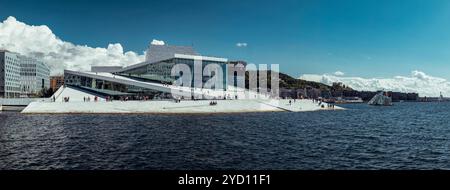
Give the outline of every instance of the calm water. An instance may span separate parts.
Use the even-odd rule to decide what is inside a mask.
[[[436,169],[450,169],[450,103],[398,103],[392,107],[372,107],[365,104],[343,105],[349,110],[299,113],[258,113],[207,115],[24,115],[12,112],[0,113],[0,169]]]

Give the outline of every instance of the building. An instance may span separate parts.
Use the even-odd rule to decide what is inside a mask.
[[[231,85],[237,87],[245,87],[245,74],[246,70],[247,62],[243,61],[229,61],[228,64],[233,66],[234,68],[234,70],[228,70],[228,75],[231,77],[233,77],[233,81],[232,83],[229,79],[229,85]]]
[[[20,72],[21,78],[20,83],[21,81],[21,94],[25,96],[33,96],[39,94],[43,90],[50,88],[50,68],[43,62],[36,59],[23,56],[20,56]]]
[[[153,45],[151,45],[146,53],[146,61],[141,63],[130,66],[117,71],[115,73],[120,75],[148,80],[170,83],[178,78],[171,76],[172,67],[177,64],[184,64],[188,66],[192,72],[192,75],[196,74],[194,67],[195,62],[201,62],[202,72],[208,64],[219,64],[223,72],[223,81],[226,81],[226,69],[227,59],[223,58],[209,57],[199,55],[192,47],[186,46]],[[210,77],[204,75],[201,82],[206,82]],[[192,87],[193,87],[195,80],[192,76]]]
[[[206,96],[213,96],[212,94],[194,93],[194,87],[200,80],[203,85],[213,77],[222,77],[222,83],[217,86],[213,85],[213,88],[224,91],[227,89],[227,70],[228,60],[223,58],[204,56],[197,53],[192,47],[185,46],[151,45],[147,51],[145,61],[137,64],[122,68],[93,67],[91,72],[85,72],[66,70],[64,72],[64,85],[93,93],[99,96],[109,96],[117,99],[122,96],[147,96],[151,98],[171,98],[173,94],[173,84],[179,80],[182,76],[173,76],[171,72],[174,65],[181,64],[189,68],[191,72],[190,81],[186,82],[188,88],[180,88],[180,93],[190,93],[195,94],[195,98],[203,98]],[[209,75],[205,75],[202,72],[210,68],[214,68]],[[216,98],[225,98],[224,94]],[[202,76],[200,78],[194,76]]]
[[[23,56],[17,53],[12,52],[5,50],[0,50],[0,98],[18,98],[24,95],[28,96],[37,94],[43,89],[47,89],[50,87],[50,83],[49,79],[50,71],[49,67],[43,62],[36,59]]]
[[[54,92],[60,88],[60,87],[64,85],[64,77],[62,76],[51,76],[50,79],[50,87],[53,91]]]
[[[10,52],[6,50],[0,50],[0,98],[17,98],[20,96],[21,88],[21,84],[20,80],[21,80],[20,72],[21,72],[20,68],[21,66],[20,55],[16,53]]]

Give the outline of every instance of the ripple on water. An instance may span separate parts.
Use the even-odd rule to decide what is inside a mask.
[[[0,169],[428,169],[448,169],[450,138],[450,103],[399,103],[391,107],[372,107],[365,104],[343,105],[348,109],[344,111],[334,111],[291,113],[264,113],[189,115],[154,115],[138,114],[132,115],[109,114],[91,115],[87,114],[67,115],[23,115],[19,113],[7,112],[0,113]]]

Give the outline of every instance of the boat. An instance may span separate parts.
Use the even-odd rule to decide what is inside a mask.
[[[372,98],[368,103],[369,105],[382,106],[392,106],[392,98],[386,95],[385,96],[385,92],[381,91]]]
[[[358,97],[338,97],[335,101],[336,104],[354,103],[362,103],[365,102],[361,99],[363,98]]]

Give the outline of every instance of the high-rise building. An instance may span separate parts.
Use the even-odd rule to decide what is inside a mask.
[[[36,59],[23,56],[20,56],[20,61],[21,89],[21,93],[24,95],[34,95],[40,93],[44,89],[50,89],[50,70],[48,66],[43,62]]]
[[[21,64],[19,54],[7,51],[8,50],[0,50],[0,98],[16,98],[20,96],[20,84],[21,86],[20,80],[21,76],[20,75],[20,66]]]
[[[36,94],[43,89],[50,87],[50,83],[49,78],[50,70],[48,66],[44,63],[36,59],[23,56],[17,53],[11,52],[7,50],[0,50],[0,98],[17,98],[23,95],[32,95]]]

